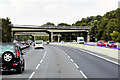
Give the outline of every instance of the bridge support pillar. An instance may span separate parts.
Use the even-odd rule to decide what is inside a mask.
[[[58,34],[58,42],[60,42],[60,36]]]
[[[12,36],[11,41],[14,41],[15,37],[15,32],[12,31],[11,34],[12,35],[11,38]]]
[[[32,36],[33,43],[35,40],[35,36]]]
[[[90,40],[90,36],[87,32],[87,42],[91,41]]]
[[[50,32],[49,37],[50,42],[53,42],[53,32]]]

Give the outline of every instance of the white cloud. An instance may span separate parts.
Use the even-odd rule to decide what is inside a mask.
[[[3,17],[10,17],[14,25],[15,24],[26,24],[37,25],[41,25],[47,22],[52,22],[56,24],[63,22],[65,22],[71,24],[84,17],[91,16],[102,15],[109,11],[114,10],[117,8],[117,4],[118,0],[85,0],[7,0],[4,2],[0,2],[0,16]]]

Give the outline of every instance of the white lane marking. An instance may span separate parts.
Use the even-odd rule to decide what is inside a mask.
[[[45,57],[44,55],[42,59],[46,58]]]
[[[70,56],[67,57],[70,58]]]
[[[90,54],[97,57],[105,60],[111,62],[115,64],[120,65],[120,63],[116,62],[111,60],[98,55],[84,50],[79,49],[82,51]]]
[[[40,62],[37,66],[36,69],[38,69],[41,63],[42,63],[45,56],[47,52],[47,48],[46,50],[43,57]],[[33,76],[35,74],[35,70],[30,76],[28,80],[30,80]]]
[[[75,68],[79,68],[77,64],[75,62],[74,65],[77,67]]]
[[[42,63],[43,59],[39,62]]]
[[[73,62],[75,62],[71,59],[69,59]]]
[[[37,70],[40,65],[39,63],[36,68]]]
[[[29,79],[31,79],[35,73],[35,71],[30,75]]]
[[[84,74],[82,70],[80,70],[80,72],[85,79],[88,79],[86,75]]]

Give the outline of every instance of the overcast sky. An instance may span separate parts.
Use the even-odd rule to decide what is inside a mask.
[[[104,14],[107,12],[117,9],[118,5],[118,1],[120,1],[120,0],[0,0],[0,17],[3,18],[9,17],[11,20],[13,24],[22,25],[41,25],[46,23],[47,22],[51,22],[57,24],[63,22],[70,24],[74,23],[78,20],[80,20],[89,16],[103,15]]]

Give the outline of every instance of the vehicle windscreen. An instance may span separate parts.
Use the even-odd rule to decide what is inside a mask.
[[[108,42],[111,43],[116,43],[114,41],[112,42]]]
[[[4,53],[5,51],[9,51],[14,52],[15,50],[15,49],[14,45],[8,45],[10,44],[6,45],[2,44],[4,45],[0,45],[0,54]]]
[[[99,41],[99,43],[104,43],[104,41]]]
[[[36,41],[36,44],[42,44],[44,42],[40,41]]]
[[[85,41],[82,39],[78,40],[81,41]]]

